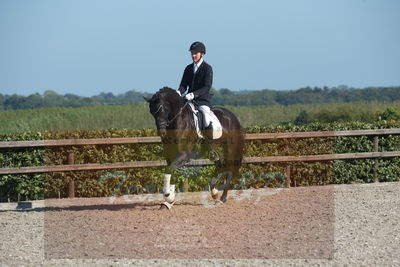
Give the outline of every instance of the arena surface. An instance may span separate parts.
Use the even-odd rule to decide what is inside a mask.
[[[152,265],[185,266],[189,265],[226,266],[272,265],[291,266],[324,266],[361,265],[400,266],[400,183],[392,183],[343,185],[281,189],[262,189],[231,192],[228,202],[224,204],[214,203],[207,192],[180,194],[177,202],[171,210],[160,209],[161,195],[126,196],[117,198],[67,199],[54,199],[33,202],[33,208],[16,207],[7,203],[0,204],[0,265],[11,266],[22,265],[136,265],[145,266]]]

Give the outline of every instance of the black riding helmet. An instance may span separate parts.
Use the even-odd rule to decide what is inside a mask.
[[[192,43],[189,49],[192,53],[195,53],[200,52],[205,54],[206,52],[206,50],[205,45],[201,42],[195,41],[197,42]]]

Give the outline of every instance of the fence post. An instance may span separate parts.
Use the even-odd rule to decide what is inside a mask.
[[[183,183],[183,192],[188,192],[189,190],[189,182],[187,177],[185,177]]]
[[[287,164],[286,167],[285,176],[286,174],[286,182],[285,187],[288,188],[290,187],[291,181],[291,168],[290,164]]]
[[[379,182],[378,172],[379,164],[379,159],[377,158],[375,158],[374,161],[373,176],[374,174],[374,182]],[[374,136],[374,141],[373,139],[374,147],[374,152],[379,152],[379,136]]]
[[[68,185],[68,197],[70,198],[74,198],[75,196],[75,187],[74,180],[71,180]],[[68,165],[70,165],[74,164],[74,153],[70,151],[68,154]]]
[[[285,173],[286,178],[286,182],[285,187],[288,188],[290,187],[291,181],[291,167],[289,162],[286,166]],[[290,153],[289,148],[290,150],[289,145],[287,141],[286,144],[284,146],[285,155],[289,155]],[[287,139],[290,140],[292,139]]]

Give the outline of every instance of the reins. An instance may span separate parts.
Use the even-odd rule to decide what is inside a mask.
[[[186,106],[187,106],[189,102],[187,101],[180,109],[178,113],[170,120],[169,119],[166,125],[167,127],[181,114]]]

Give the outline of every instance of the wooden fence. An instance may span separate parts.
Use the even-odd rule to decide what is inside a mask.
[[[331,137],[370,136],[374,136],[374,151],[358,153],[330,154],[291,156],[248,157],[244,158],[242,163],[247,164],[251,163],[256,164],[279,162],[313,162],[352,159],[360,159],[375,158],[374,174],[375,180],[377,180],[378,158],[385,158],[400,157],[400,151],[379,152],[379,136],[386,135],[400,135],[400,128],[393,129],[356,130],[348,131],[325,131],[303,132],[270,133],[246,134],[245,140],[265,140],[288,139],[317,138]],[[0,168],[0,174],[16,174],[39,173],[75,171],[118,169],[167,166],[166,160],[150,161],[118,162],[116,163],[74,164],[74,154],[70,152],[67,156],[69,165],[41,166],[10,168]],[[160,143],[161,139],[157,136],[151,137],[115,138],[85,139],[42,140],[28,141],[14,141],[0,142],[0,149],[28,148],[37,147],[77,146],[94,145],[146,144],[153,143]],[[191,160],[187,165],[190,166],[201,166],[215,164],[207,159]],[[286,186],[290,187],[290,165],[288,164],[286,168]],[[69,185],[69,196],[74,197],[74,187],[73,182]]]

